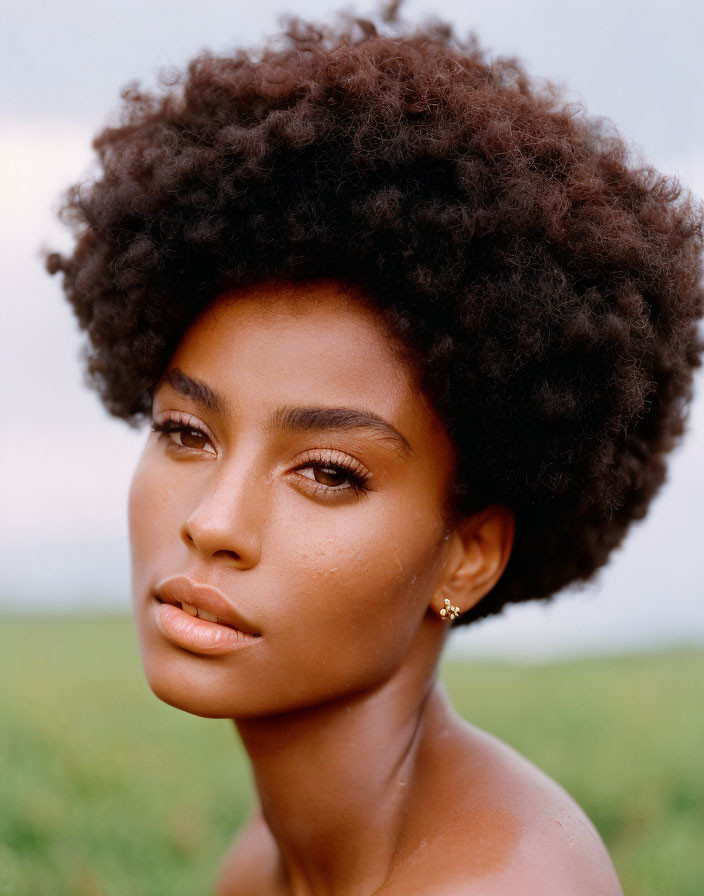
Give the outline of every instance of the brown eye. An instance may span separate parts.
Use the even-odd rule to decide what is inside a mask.
[[[318,494],[337,494],[350,493],[357,494],[368,491],[364,483],[368,477],[356,472],[346,465],[340,464],[323,463],[319,461],[307,464],[303,467],[299,467],[298,471],[304,478],[309,480]]]
[[[166,442],[166,447],[173,452],[182,449],[189,451],[205,452],[213,455],[217,453],[212,442],[211,437],[198,427],[190,426],[185,422],[175,419],[167,419],[163,421],[153,421],[152,426],[152,431],[158,434],[159,438]]]
[[[196,429],[183,428],[170,433],[171,438],[175,443],[181,447],[198,450],[204,450],[208,443],[208,439],[203,433]]]
[[[313,467],[313,473],[316,482],[331,487],[339,486],[349,479],[349,474],[345,471],[337,469],[333,467]]]
[[[337,450],[327,450],[324,457],[315,458],[310,451],[307,463],[302,463],[295,471],[297,475],[308,481],[309,492],[316,498],[331,499],[335,496],[359,496],[369,490],[366,484],[371,475],[358,460]]]

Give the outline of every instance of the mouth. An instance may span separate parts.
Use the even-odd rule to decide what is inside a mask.
[[[157,596],[155,597],[158,604],[169,604],[175,606],[191,616],[199,618],[234,630],[239,631],[236,627],[225,620],[204,609],[188,603],[175,600],[166,601]],[[261,637],[257,633],[254,637]]]
[[[163,581],[153,594],[154,619],[157,627],[166,638],[174,644],[190,652],[208,656],[222,654],[260,641],[261,634],[232,604],[226,595],[214,586],[195,582],[186,576],[174,576]]]
[[[192,617],[234,629],[253,636],[260,634],[255,624],[245,617],[226,594],[213,585],[196,581],[185,575],[176,575],[163,580],[157,587],[154,593],[157,601],[176,606]]]

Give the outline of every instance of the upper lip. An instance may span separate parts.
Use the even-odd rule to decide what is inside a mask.
[[[180,603],[187,603],[195,607],[206,611],[218,617],[218,621],[222,621],[243,632],[254,635],[260,634],[254,625],[235,608],[225,594],[216,587],[212,585],[197,582],[185,575],[177,575],[163,580],[158,586],[155,593],[157,598],[164,602],[175,604]]]

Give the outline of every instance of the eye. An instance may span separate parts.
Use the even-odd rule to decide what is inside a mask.
[[[171,430],[169,433],[170,438],[181,447],[201,450],[205,448],[208,443],[207,436],[199,430],[183,428],[184,429]]]
[[[372,476],[357,459],[336,449],[326,449],[321,451],[312,451],[306,452],[304,460],[295,470],[296,474],[305,481],[305,487],[316,496],[330,498],[334,495],[358,495],[369,491],[367,483]]]
[[[332,466],[312,465],[308,467],[300,469],[299,472],[307,478],[315,479],[313,481],[331,488],[338,488],[352,482],[352,475],[349,470],[340,467]]]
[[[168,441],[168,444],[178,450],[206,452],[212,454],[216,453],[211,441],[211,437],[198,427],[193,425],[190,421],[177,418],[168,418],[162,421],[156,421],[152,423],[152,430]]]

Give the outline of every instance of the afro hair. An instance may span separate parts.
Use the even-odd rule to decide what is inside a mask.
[[[150,413],[152,392],[186,329],[219,293],[273,277],[295,282],[330,276],[356,284],[370,296],[401,344],[459,451],[453,510],[462,516],[499,501],[516,510],[516,538],[509,564],[499,583],[460,623],[498,612],[506,603],[550,596],[570,582],[585,581],[603,564],[633,521],[642,518],[665,476],[665,458],[682,432],[701,346],[698,323],[702,313],[702,208],[674,179],[662,176],[635,156],[607,121],[591,118],[547,82],[532,80],[517,60],[488,57],[473,36],[463,40],[447,24],[401,25],[392,9],[383,23],[346,16],[324,27],[291,17],[283,34],[259,47],[218,56],[205,51],[150,92],[133,84],[124,91],[118,118],[93,141],[102,167],[96,176],[69,189],[61,210],[76,236],[73,254],[48,256],[48,270],[63,273],[64,290],[87,337],[87,374],[110,413],[136,423]]]

